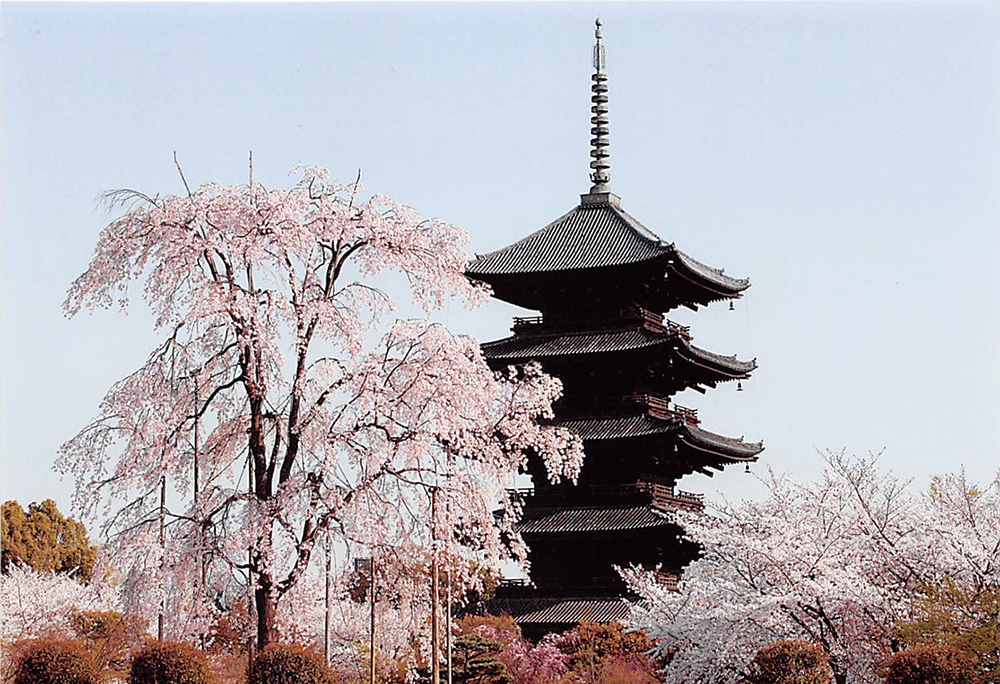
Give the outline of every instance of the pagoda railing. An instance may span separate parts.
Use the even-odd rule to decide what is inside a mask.
[[[679,591],[679,586],[680,576],[677,574],[656,570],[652,572],[655,580],[662,586],[671,591]]]
[[[689,326],[683,326],[667,319],[662,315],[637,306],[631,306],[624,309],[604,315],[574,316],[561,320],[548,320],[543,316],[517,317],[513,319],[512,331],[516,333],[530,331],[534,328],[544,328],[551,331],[574,330],[589,327],[607,327],[629,322],[640,322],[648,331],[675,334],[690,342],[692,338]]]
[[[703,495],[675,489],[675,487],[654,482],[640,480],[634,484],[612,485],[596,485],[566,489],[552,489],[538,494],[534,488],[506,489],[507,493],[512,497],[523,501],[530,497],[536,505],[544,505],[548,503],[564,505],[570,500],[584,504],[592,504],[612,501],[616,503],[621,502],[622,498],[634,498],[644,500],[659,508],[699,512],[704,509],[704,499]]]

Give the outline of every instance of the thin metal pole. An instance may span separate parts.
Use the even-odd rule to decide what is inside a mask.
[[[369,580],[370,586],[370,654],[369,658],[370,676],[370,684],[375,684],[376,667],[375,652],[375,628],[376,624],[375,605],[375,594],[376,590],[375,583],[375,558],[373,553],[370,563],[370,576]]]
[[[327,526],[326,535],[325,585],[324,639],[324,646],[323,650],[325,663],[329,666],[330,662],[331,622],[330,610],[331,590],[331,549],[330,530]]]
[[[431,684],[440,684],[439,640],[438,607],[439,595],[438,560],[436,537],[436,510],[437,486],[431,489],[431,520],[432,542],[432,679]]]
[[[446,642],[447,674],[447,684],[452,684],[452,579],[453,565],[451,561],[451,556],[449,555],[448,560],[447,577],[446,575],[447,585],[446,628],[445,638]]]
[[[162,582],[162,574],[165,561],[165,552],[164,548],[165,536],[165,509],[166,487],[166,481],[165,474],[161,476],[161,484],[159,514],[159,542],[161,549],[161,558],[160,562],[161,578],[161,590],[163,589]],[[164,635],[165,595],[161,597],[157,622],[157,636],[158,640],[163,641]]]

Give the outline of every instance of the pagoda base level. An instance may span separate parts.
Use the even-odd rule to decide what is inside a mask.
[[[596,597],[528,598],[496,598],[487,603],[486,612],[495,615],[510,615],[519,625],[525,638],[536,642],[548,633],[561,633],[572,629],[583,621],[601,622],[601,623],[614,621],[623,622],[628,618],[631,605],[627,600],[617,597]]]

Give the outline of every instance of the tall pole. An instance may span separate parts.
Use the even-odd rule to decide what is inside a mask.
[[[370,575],[369,579],[370,589],[370,643],[369,666],[370,684],[375,684],[376,663],[375,656],[375,593],[376,589],[375,584],[375,557],[373,553],[370,563]]]
[[[432,677],[431,684],[440,684],[439,640],[438,608],[439,596],[438,557],[436,538],[436,509],[437,487],[431,488],[431,520],[432,542]]]
[[[324,639],[323,653],[325,662],[329,667],[330,661],[331,623],[330,609],[331,589],[331,547],[330,530],[327,526],[326,536],[325,583]]]
[[[164,548],[165,538],[165,512],[166,482],[165,473],[161,477],[161,484],[159,514],[159,542],[161,549],[161,558],[160,563],[161,577],[160,582],[162,591],[163,587],[162,582],[162,575],[165,562],[165,552]],[[161,596],[158,616],[157,621],[157,636],[158,640],[162,641],[164,637],[165,594]]]
[[[453,566],[450,554],[448,557],[448,566],[446,578],[447,584],[447,589],[446,594],[447,598],[446,613],[446,633],[445,637],[446,641],[447,677],[447,684],[452,684],[452,580]]]

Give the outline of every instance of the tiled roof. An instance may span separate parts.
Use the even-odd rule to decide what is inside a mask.
[[[523,534],[574,533],[635,530],[669,525],[673,516],[647,505],[645,506],[617,507],[550,508],[527,508],[517,530]]]
[[[680,431],[680,439],[689,446],[714,453],[723,453],[735,460],[747,461],[756,460],[756,456],[764,450],[763,442],[753,443],[716,434],[688,424],[683,424]]]
[[[628,329],[567,332],[541,334],[520,334],[481,345],[486,359],[498,360],[542,359],[546,358],[601,353],[629,351],[673,342],[678,339],[683,358],[699,365],[707,366],[710,370],[739,375],[745,375],[756,368],[756,361],[741,361],[735,356],[726,356],[707,351],[693,345],[675,335],[654,332],[642,327]]]
[[[764,449],[763,442],[753,443],[716,434],[679,420],[660,419],[643,413],[638,415],[596,417],[565,420],[558,423],[561,427],[570,429],[585,441],[592,441],[631,438],[662,434],[676,433],[682,443],[693,448],[738,461],[753,460]]]
[[[560,426],[570,429],[585,441],[607,440],[669,433],[676,430],[676,425],[671,421],[654,418],[645,413],[640,414],[623,416],[609,416],[574,419],[559,422]]]
[[[481,345],[484,355],[490,359],[507,359],[534,358],[631,350],[658,345],[671,341],[672,336],[656,333],[640,327],[630,329],[555,333],[543,335],[531,335],[521,334]]]
[[[519,623],[574,625],[582,621],[606,622],[626,620],[629,616],[630,604],[622,598],[586,598],[582,599],[500,599],[494,602],[493,610],[507,612]]]
[[[503,274],[522,274],[615,266],[644,261],[669,253],[670,247],[626,212],[610,203],[576,207],[538,231],[504,248],[479,257],[468,266],[467,272],[472,278]]]

